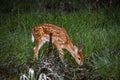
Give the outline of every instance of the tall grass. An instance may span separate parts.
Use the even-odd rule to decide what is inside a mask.
[[[120,65],[119,63],[120,59],[119,60],[120,55],[119,54],[111,53],[106,50],[107,51],[103,51],[102,54],[96,53],[94,54],[93,61],[94,65],[93,66],[95,70],[94,73],[94,77],[102,77],[102,79],[107,80],[105,79],[109,80],[114,79],[116,80],[120,78],[119,76],[120,68],[119,69]]]
[[[45,13],[47,12],[40,13],[35,13],[19,14],[21,13],[14,14],[10,13],[12,14],[1,15],[0,22],[1,20],[0,35],[0,61],[0,68],[4,67],[6,71],[10,69],[11,69],[12,73],[13,73],[17,72],[15,70],[18,66],[22,64],[31,62],[33,57],[33,51],[34,43],[31,42],[31,30],[35,25],[43,23],[50,23],[65,28],[73,43],[79,47],[80,47],[81,43],[85,45],[85,48],[83,50],[83,54],[90,65],[91,60],[92,60],[94,64],[93,66],[96,70],[97,67],[97,69],[93,75],[97,73],[97,77],[98,75],[105,79],[111,79],[109,78],[118,79],[119,77],[120,65],[119,61],[120,53],[120,27],[119,21],[120,23],[120,12],[115,11],[111,12],[107,12],[102,10],[99,10],[94,12],[90,11],[85,11],[70,13]],[[69,55],[67,51],[65,51],[66,53],[66,63],[75,66],[73,58]],[[44,54],[46,50],[46,46],[43,46],[41,50],[40,49],[39,54],[40,60]]]

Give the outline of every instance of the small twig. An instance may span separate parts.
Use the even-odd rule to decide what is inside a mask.
[[[47,62],[51,60],[49,60],[52,54],[52,33],[50,33],[49,36],[50,36],[49,41],[48,51],[46,55],[45,54],[45,58],[44,61]]]
[[[49,55],[52,51],[52,33],[50,33],[49,45],[48,49],[48,53]]]

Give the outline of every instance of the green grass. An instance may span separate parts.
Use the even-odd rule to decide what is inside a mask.
[[[111,53],[110,53],[106,50],[107,51],[103,51],[101,55],[99,53],[95,53],[93,59],[94,66],[93,64],[95,70],[94,73],[95,78],[96,77],[100,76],[98,77],[103,76],[101,77],[105,80],[107,79],[108,80],[115,79],[115,80],[119,79],[120,67],[119,69],[120,65],[120,62],[119,64],[120,58],[119,59],[120,55],[119,54]]]
[[[22,64],[31,62],[33,58],[33,51],[34,43],[31,42],[31,30],[35,25],[43,23],[49,23],[57,25],[66,29],[73,43],[79,47],[80,47],[81,43],[85,45],[85,48],[83,50],[83,54],[90,65],[92,60],[94,64],[92,65],[94,69],[96,69],[94,73],[92,73],[94,77],[99,76],[103,78],[104,79],[111,79],[109,80],[116,79],[116,80],[119,78],[120,68],[120,58],[119,60],[120,54],[120,12],[116,11],[109,11],[99,10],[94,12],[90,11],[85,11],[70,13],[49,13],[45,12],[41,13],[35,13],[19,14],[21,13],[13,14],[9,14],[1,15],[0,22],[1,20],[0,31],[0,58],[0,67],[4,67],[5,69],[9,69],[13,71],[13,73],[15,73],[16,67]],[[66,63],[74,66],[74,59],[65,51],[67,53],[65,59],[66,59]],[[39,55],[40,59],[43,57],[40,55],[44,55],[46,49],[46,45],[42,47],[43,48],[39,51]]]

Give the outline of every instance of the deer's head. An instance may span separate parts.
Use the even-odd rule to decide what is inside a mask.
[[[74,49],[75,53],[74,51],[74,57],[76,61],[79,65],[83,65],[83,61],[84,59],[82,54],[83,46],[79,49],[75,46],[74,45]]]

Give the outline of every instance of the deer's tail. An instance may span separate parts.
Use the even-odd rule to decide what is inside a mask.
[[[31,39],[33,43],[35,39],[34,38],[33,34],[32,33],[32,38]]]

